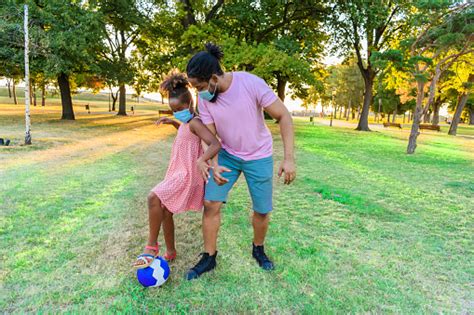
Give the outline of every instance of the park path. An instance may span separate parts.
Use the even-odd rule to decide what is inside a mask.
[[[75,121],[62,121],[58,120],[56,111],[49,111],[48,116],[39,118],[35,121],[35,114],[33,110],[33,145],[29,148],[16,145],[5,147],[0,156],[0,172],[38,164],[48,165],[52,168],[56,168],[77,163],[90,162],[121,151],[133,146],[147,146],[158,140],[167,138],[175,133],[174,128],[169,126],[157,126],[153,124],[156,117],[155,113],[145,112],[134,116],[122,117],[113,115],[90,115],[78,114]],[[9,110],[9,114],[20,127],[23,123],[21,115],[11,116],[17,112]],[[0,134],[12,133],[11,126],[4,128],[0,126]],[[18,135],[18,129],[15,134]]]

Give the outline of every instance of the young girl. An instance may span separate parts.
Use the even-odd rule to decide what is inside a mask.
[[[159,253],[159,244],[157,243],[160,227],[163,223],[164,238],[167,250],[163,257],[169,261],[176,258],[176,251],[174,239],[174,227],[173,214],[189,211],[199,211],[203,208],[204,186],[209,177],[209,166],[207,162],[217,154],[221,147],[219,140],[212,134],[196,115],[193,108],[193,102],[191,94],[188,89],[189,85],[188,81],[184,74],[173,73],[165,79],[160,88],[168,93],[169,105],[173,112],[175,120],[167,118],[160,118],[155,124],[170,124],[179,130],[174,142],[167,172],[164,180],[153,188],[148,197],[149,223],[149,236],[143,254],[139,255],[133,265],[136,269],[144,268],[150,265]],[[203,154],[201,145],[201,140],[209,146]]]

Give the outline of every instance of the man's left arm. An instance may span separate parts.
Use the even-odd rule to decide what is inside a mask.
[[[296,168],[294,154],[294,134],[293,123],[291,115],[288,110],[279,98],[272,103],[263,109],[273,118],[279,122],[281,136],[283,141],[284,149],[284,159],[279,168],[278,174],[279,178],[285,172],[284,183],[289,184],[295,180],[296,176]]]

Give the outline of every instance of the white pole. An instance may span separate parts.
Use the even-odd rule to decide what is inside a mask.
[[[25,45],[24,53],[25,65],[25,118],[26,128],[25,141],[25,145],[31,144],[31,135],[30,130],[31,126],[30,115],[30,105],[29,82],[29,49],[28,26],[28,5],[24,4],[24,23]]]

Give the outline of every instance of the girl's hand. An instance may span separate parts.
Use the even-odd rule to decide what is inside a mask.
[[[211,168],[212,168],[208,163],[201,158],[200,157],[197,161],[197,166],[206,184],[208,183],[210,177],[209,170]]]
[[[173,120],[167,117],[162,117],[158,119],[155,123],[158,127],[161,124],[173,124],[174,122]]]

